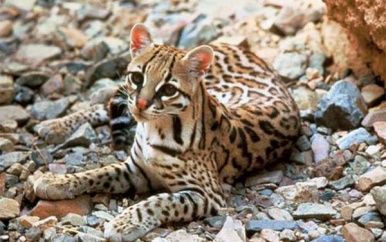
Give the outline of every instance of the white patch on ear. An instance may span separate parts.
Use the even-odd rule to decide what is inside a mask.
[[[213,61],[214,53],[213,49],[210,46],[206,45],[202,45],[191,50],[184,56],[182,60],[186,61],[189,66],[191,71],[196,74],[198,75],[202,75],[206,73],[209,69]]]
[[[141,24],[137,24],[135,25],[134,25],[131,31],[130,38],[130,50],[132,58],[133,58],[139,55],[145,49],[150,45],[153,43],[152,37],[151,36],[145,25]]]

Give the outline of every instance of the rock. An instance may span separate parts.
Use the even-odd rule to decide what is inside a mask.
[[[25,86],[21,86],[17,85],[16,88],[16,93],[14,99],[17,103],[24,105],[28,104],[32,102],[35,94],[33,90]]]
[[[297,105],[300,110],[309,110],[316,111],[318,102],[319,101],[316,92],[315,92],[304,86],[299,86],[293,90],[292,95]]]
[[[82,83],[81,82],[76,76],[69,74],[67,74],[64,80],[64,83],[63,92],[65,95],[78,94],[81,90]]]
[[[84,123],[66,140],[65,145],[67,147],[75,146],[79,146],[88,147],[89,145],[97,140],[97,135],[95,131],[89,123]]]
[[[321,236],[316,239],[311,241],[312,242],[342,242],[346,241],[340,236],[336,235],[323,235]]]
[[[212,227],[217,228],[221,228],[225,222],[227,216],[223,215],[222,216],[218,216],[208,217],[203,220],[204,223],[210,225]]]
[[[366,214],[367,214],[373,210],[372,207],[368,206],[363,206],[365,207],[359,207],[354,210],[352,216],[355,219],[357,219],[362,216]]]
[[[375,239],[372,233],[369,231],[360,227],[354,223],[349,223],[342,227],[342,234],[344,238],[347,242],[373,242],[376,240]]]
[[[11,21],[9,20],[2,20],[4,21],[0,21],[0,37],[5,37],[9,36],[12,32],[12,29],[13,25]]]
[[[96,211],[92,213],[94,214],[92,215],[94,215],[99,218],[109,221],[113,220],[114,218],[114,216],[107,212],[103,211]]]
[[[290,79],[295,79],[305,74],[306,64],[307,59],[305,55],[298,53],[281,53],[276,57],[274,62],[273,65],[280,75],[286,77]]]
[[[29,228],[25,234],[25,238],[26,237],[28,241],[39,241],[40,238],[42,234],[42,230],[38,227],[31,227],[30,230]]]
[[[46,96],[56,93],[62,93],[64,88],[64,82],[62,76],[59,74],[58,74],[51,77],[42,85],[40,89],[42,94]]]
[[[32,64],[30,65],[37,66],[41,64],[46,61],[50,60],[57,57],[62,53],[61,49],[55,46],[38,44],[24,44],[26,45],[21,45],[17,52],[15,56],[15,59],[23,63]]]
[[[53,242],[75,242],[77,241],[74,236],[70,235],[58,234],[52,236],[50,241]]]
[[[89,87],[93,85],[95,81],[96,81],[103,78],[114,78],[123,74],[130,60],[130,58],[124,57],[115,57],[115,58],[104,60],[96,64],[91,68],[87,70],[86,75],[86,86]]]
[[[14,145],[11,140],[5,138],[1,138],[0,136],[0,151],[5,153],[14,151]]]
[[[48,217],[38,221],[33,224],[33,227],[37,227],[43,230],[43,231],[56,225],[56,224],[58,220],[55,216],[50,216]]]
[[[40,72],[31,72],[24,74],[16,80],[16,83],[23,86],[27,86],[32,88],[41,86],[44,82],[46,82],[49,78],[50,77],[48,73]]]
[[[66,111],[69,107],[71,105],[76,101],[77,97],[75,96],[69,96],[55,101],[51,101],[47,100],[45,101],[37,102],[33,105],[32,110],[33,115],[38,119],[43,120],[53,119],[62,116]]]
[[[18,126],[17,122],[14,120],[2,120],[4,121],[0,121],[0,130],[1,132],[10,133],[15,132]]]
[[[76,152],[74,153],[70,153],[65,155],[64,160],[67,166],[81,166],[83,163],[83,159],[84,157],[82,153],[80,152]]]
[[[102,41],[100,42],[90,41],[92,42],[88,42],[81,51],[81,54],[83,58],[96,61],[98,62],[103,60],[109,52],[109,48],[107,44],[106,43]]]
[[[322,98],[317,107],[317,111],[315,115],[315,120],[317,125],[321,125],[333,129],[338,129],[347,130],[357,128],[367,112],[366,104],[358,88],[354,84],[344,80],[340,80],[334,84],[326,95]]]
[[[65,41],[67,45],[73,48],[81,48],[85,45],[87,41],[87,37],[79,30],[75,28],[69,27],[63,27],[59,29],[60,37]]]
[[[374,187],[374,186],[386,184],[386,169],[381,167],[376,167],[376,168],[370,171],[365,173],[359,177],[357,186],[358,190],[363,191],[367,191]]]
[[[269,183],[280,184],[281,181],[283,177],[283,172],[279,170],[280,171],[265,172],[259,175],[248,177],[245,183],[245,187],[249,187],[260,184]]]
[[[368,107],[373,107],[377,102],[381,100],[385,93],[385,89],[382,87],[375,84],[371,84],[364,86],[361,91],[363,97]]]
[[[78,20],[82,21],[88,19],[102,19],[100,20],[106,19],[109,15],[111,13],[109,9],[97,8],[92,6],[86,5],[77,11],[77,16]]]
[[[18,163],[22,163],[28,158],[29,154],[28,152],[22,152],[18,151],[16,152],[12,152],[2,155],[0,155],[0,171],[6,169],[14,164]]]
[[[264,241],[273,242],[278,241],[280,240],[279,233],[276,231],[269,229],[262,229],[260,233],[260,238],[264,239]]]
[[[355,185],[355,181],[351,175],[347,175],[336,181],[330,181],[329,184],[330,187],[336,190],[343,190],[344,188],[351,187]]]
[[[251,220],[246,223],[245,228],[245,229],[248,234],[253,234],[257,232],[259,232],[263,229],[270,229],[276,231],[281,231],[285,229],[288,229],[293,230],[297,228],[297,223],[294,221],[290,221],[270,220]]]
[[[18,219],[19,223],[25,228],[30,228],[32,227],[34,223],[38,222],[40,220],[39,217],[35,216],[23,216],[19,218]]]
[[[303,135],[299,137],[296,142],[296,147],[298,147],[300,151],[307,151],[311,149],[311,144],[309,140],[306,135]]]
[[[216,242],[225,242],[229,241],[240,242],[246,241],[246,237],[244,227],[241,222],[241,221],[237,220],[233,220],[231,217],[227,216],[224,225],[220,231],[216,236],[214,240]]]
[[[374,130],[378,136],[380,138],[384,140],[385,142],[386,140],[386,121],[381,121],[383,122],[376,122],[372,125],[374,126]]]
[[[296,241],[297,239],[294,231],[288,229],[284,229],[284,230],[280,232],[279,236],[281,241]]]
[[[31,11],[35,4],[36,0],[28,0],[21,2],[10,0],[6,0],[5,2],[5,6],[10,6],[21,10],[26,12]]]
[[[189,242],[193,241],[202,242],[206,241],[205,239],[201,238],[197,235],[187,233],[186,230],[181,229],[173,232],[172,232],[166,236],[165,241],[161,241],[164,242]],[[155,241],[157,240],[152,240]]]
[[[8,104],[12,102],[14,98],[15,92],[15,90],[12,76],[2,75],[0,75],[0,104]]]
[[[70,213],[61,219],[61,222],[63,225],[70,224],[73,226],[81,226],[86,224],[86,222],[84,218],[80,215],[72,213]]]
[[[370,212],[366,214],[365,214],[358,219],[358,222],[362,225],[369,229],[372,228],[384,228],[384,225],[381,216],[376,212]]]
[[[305,219],[310,218],[324,220],[329,219],[336,215],[338,213],[331,207],[326,205],[313,203],[303,203],[298,206],[297,210],[293,213],[294,218],[299,219]]]
[[[386,122],[386,108],[382,108],[382,109],[371,111],[366,115],[361,124],[365,127],[367,128],[372,127],[374,123],[379,121]]]
[[[289,212],[283,209],[277,208],[271,208],[269,209],[268,210],[268,215],[274,220],[281,220],[292,221],[293,219],[293,218]]]
[[[381,187],[377,186],[371,190],[371,195],[372,195],[375,202],[376,207],[382,215],[386,216],[386,186]]]
[[[329,144],[322,135],[318,134],[315,134],[313,137],[311,146],[314,156],[314,160],[317,164],[321,161],[329,157],[330,144],[329,146]]]
[[[20,207],[19,203],[16,200],[8,198],[2,197],[0,197],[0,220],[10,219],[13,218],[17,217],[20,213]]]
[[[313,182],[298,182],[294,185],[284,186],[279,187],[274,191],[279,194],[285,198],[286,200],[300,202],[313,202],[318,200],[318,192],[316,184]]]
[[[282,7],[280,11],[273,24],[273,27],[278,30],[285,35],[291,35],[295,34],[298,30],[303,28],[307,23],[311,22],[315,22],[319,20],[323,16],[324,12],[324,7],[322,3],[317,1],[313,1],[299,1],[292,4],[287,4]]]
[[[349,163],[349,164],[352,169],[354,174],[359,175],[361,175],[367,171],[370,166],[370,162],[362,156],[358,155],[356,155],[353,162]]]
[[[85,215],[91,213],[92,207],[92,203],[90,195],[82,195],[70,200],[52,201],[40,200],[36,206],[35,206],[31,212],[31,216],[38,216],[41,220],[50,216],[54,216],[58,218],[61,218],[65,216],[70,213],[76,213],[74,214]]]
[[[14,120],[18,122],[20,124],[25,123],[30,117],[29,113],[25,111],[26,110],[22,107],[18,105],[9,105],[5,106],[0,106],[0,111],[1,115],[0,116],[0,122],[2,122],[8,120]]]
[[[336,143],[340,149],[348,149],[351,145],[355,143],[359,144],[365,142],[368,144],[375,144],[378,140],[376,136],[371,136],[371,134],[361,127],[352,131],[344,136],[340,138],[336,141]]]

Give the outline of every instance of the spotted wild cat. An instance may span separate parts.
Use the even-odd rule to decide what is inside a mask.
[[[74,174],[56,175],[48,173],[42,176],[34,185],[35,192],[39,197],[52,200],[72,198],[83,193],[105,191],[115,193],[134,191],[138,194],[162,188],[168,192],[152,196],[126,209],[117,217],[105,225],[105,237],[112,241],[132,241],[164,223],[176,221],[189,221],[202,217],[216,214],[218,209],[225,206],[223,187],[231,184],[244,173],[260,169],[288,153],[299,132],[300,121],[297,107],[287,90],[273,70],[262,60],[250,52],[230,45],[203,45],[188,51],[174,48],[170,46],[153,44],[152,39],[147,29],[142,24],[136,24],[131,31],[131,49],[132,59],[127,68],[126,80],[117,93],[116,99],[112,101],[112,125],[113,132],[123,129],[133,121],[127,116],[120,116],[115,113],[125,114],[115,104],[125,101],[129,111],[137,122],[136,135],[129,157],[124,163],[111,165],[98,169]],[[85,112],[79,112],[63,118],[43,122],[39,134],[44,136],[54,129],[65,129],[70,132],[86,121],[96,125],[108,121],[108,112],[101,106],[96,106]]]

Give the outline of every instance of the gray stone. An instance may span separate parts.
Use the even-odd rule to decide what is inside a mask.
[[[343,242],[345,241],[341,236],[337,235],[323,235],[314,240],[311,241],[313,242]]]
[[[63,93],[66,95],[76,94],[80,92],[82,83],[81,82],[78,78],[73,75],[69,74],[67,74],[64,79],[63,84],[64,84],[63,89]]]
[[[203,220],[205,224],[207,224],[211,226],[211,227],[220,228],[224,225],[226,218],[226,216],[224,215],[220,216],[218,216],[208,217]]]
[[[247,233],[252,234],[258,232],[259,232],[263,229],[270,229],[276,231],[281,231],[285,229],[288,229],[292,230],[297,228],[297,223],[293,221],[277,220],[251,220],[246,223],[245,228],[247,232]]]
[[[61,223],[64,225],[69,224],[75,226],[81,226],[86,224],[86,222],[84,218],[80,215],[72,213],[70,213],[61,219]]]
[[[14,151],[14,145],[11,140],[5,138],[1,138],[0,136],[0,151],[5,152],[9,152]]]
[[[289,212],[283,209],[277,208],[270,208],[268,211],[268,215],[274,220],[281,220],[292,221],[293,219],[293,218]]]
[[[14,120],[18,122],[20,124],[25,123],[30,117],[29,113],[22,107],[18,105],[9,105],[5,106],[0,106],[0,114],[1,112],[0,118],[0,122],[2,122],[8,120]]]
[[[129,64],[130,58],[127,56],[123,56],[121,57],[117,57],[105,60],[102,61],[94,65],[94,66],[87,70],[86,75],[86,86],[89,87],[93,85],[95,81],[96,81],[103,78],[114,78],[119,76],[123,74],[123,73],[126,69],[128,62]]]
[[[310,57],[308,66],[312,68],[317,69],[320,74],[323,75],[324,73],[324,65],[326,58],[326,57],[323,53],[315,52]]]
[[[2,75],[0,75],[0,104],[7,104],[11,103],[13,99],[15,94],[15,90],[12,76]]]
[[[277,56],[273,64],[274,68],[277,70],[280,75],[291,79],[295,79],[305,74],[306,65],[307,59],[305,55],[297,53],[282,53]]]
[[[6,0],[5,2],[5,6],[11,6],[23,11],[27,12],[32,10],[35,4],[36,0],[26,0],[21,2],[21,1]]]
[[[23,105],[30,104],[33,100],[35,93],[31,88],[24,86],[17,85],[15,89],[16,93],[15,94],[14,100],[18,103]]]
[[[318,125],[325,126],[329,128],[347,130],[357,128],[367,112],[367,107],[365,102],[359,90],[355,84],[349,82],[344,80],[340,80],[334,84],[326,95],[322,98],[317,107],[317,111],[315,115],[315,120]]]
[[[338,212],[331,207],[326,205],[313,203],[303,203],[298,206],[297,210],[293,213],[294,218],[300,219],[304,219],[311,218],[324,220],[329,219],[336,215],[337,213]]]
[[[102,59],[106,57],[109,52],[109,48],[107,44],[103,41],[99,42],[91,41],[85,45],[81,51],[81,54],[83,58],[96,61],[97,62],[101,61]]]
[[[97,135],[95,131],[90,124],[88,122],[81,125],[66,141],[65,144],[66,147],[75,146],[79,146],[88,147],[89,145],[97,140]]]
[[[378,185],[380,186],[386,184],[386,168],[380,167],[380,166],[361,175],[358,179],[358,184],[357,186],[359,190],[363,191],[367,191],[371,189],[373,187]]]
[[[79,152],[74,152],[76,153],[71,153],[67,154],[64,158],[64,160],[67,166],[79,166],[83,164],[83,158],[84,158],[83,154]]]
[[[337,144],[340,149],[348,149],[351,145],[355,143],[359,144],[365,142],[368,144],[375,144],[378,140],[377,136],[373,136],[365,129],[361,127],[352,131],[346,135],[340,138],[336,141]]]
[[[15,55],[15,59],[23,63],[27,63],[36,66],[46,61],[54,58],[60,55],[62,51],[61,49],[55,46],[46,45],[38,44],[26,44],[21,46]]]
[[[245,183],[245,187],[249,187],[260,184],[269,183],[279,184],[281,181],[283,177],[283,172],[279,170],[279,171],[264,172],[261,174],[254,176],[248,177]]]
[[[48,100],[35,103],[32,108],[32,112],[35,117],[41,120],[44,120],[53,119],[63,115],[70,106],[72,104],[77,100],[77,96],[70,96],[54,101],[50,101]]]
[[[2,171],[6,169],[16,163],[22,163],[28,158],[29,154],[28,152],[24,152],[16,151],[17,152],[13,152],[2,155],[0,155],[0,171]]]
[[[100,224],[99,220],[96,216],[92,215],[88,215],[87,218],[87,224],[92,227],[95,227],[99,225]]]
[[[366,160],[363,156],[357,155],[356,155],[353,162],[350,162],[349,164],[353,171],[355,175],[361,175],[367,171],[370,166],[370,162]]]
[[[47,81],[50,77],[51,76],[47,73],[41,72],[31,72],[24,74],[17,79],[16,82],[18,84],[23,86],[34,87],[38,87],[40,86]]]
[[[378,212],[370,212],[366,214],[365,214],[358,219],[358,222],[367,228],[370,223],[373,223],[374,225],[374,222],[380,224],[378,225],[382,228],[384,227],[382,219]]]
[[[32,227],[28,229],[25,235],[28,241],[39,241],[40,238],[43,232],[39,227]]]
[[[311,144],[307,136],[305,135],[303,135],[299,137],[296,142],[296,146],[298,147],[300,151],[307,151],[311,149]]]
[[[377,186],[371,190],[371,195],[372,195],[375,202],[377,208],[382,215],[386,216],[386,186],[381,186],[383,187]]]
[[[67,235],[60,234],[52,236],[51,241],[52,242],[76,242],[76,240],[73,236]]]
[[[343,190],[344,188],[351,187],[355,185],[355,181],[352,176],[353,175],[347,175],[336,181],[330,181],[329,184],[330,187],[336,190]]]

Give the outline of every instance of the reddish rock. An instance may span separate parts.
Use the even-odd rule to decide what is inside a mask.
[[[376,111],[371,111],[366,115],[361,124],[365,127],[371,127],[375,122],[382,121],[386,121],[386,108],[381,108],[383,109],[374,110]]]
[[[372,107],[373,106],[380,100],[381,100],[385,93],[385,92],[384,88],[375,84],[370,84],[365,86],[364,86],[361,91],[363,97],[368,107]]]
[[[372,233],[366,229],[359,227],[357,224],[353,223],[349,223],[345,225],[342,230],[342,234],[346,241],[349,242],[373,242],[375,241],[374,237]]]
[[[64,84],[62,76],[59,74],[57,74],[52,77],[43,84],[41,88],[41,91],[43,95],[47,96],[54,93],[62,93],[64,88]]]
[[[80,30],[73,28],[66,28],[64,27],[60,29],[60,33],[64,34],[62,35],[63,38],[70,47],[78,48],[82,48],[86,43],[87,42],[87,38]]]
[[[59,219],[65,216],[69,213],[73,213],[81,215],[85,215],[90,213],[93,206],[90,195],[83,195],[71,200],[51,201],[44,200],[40,200],[33,210],[31,212],[31,216],[38,216],[41,220],[50,216],[54,216]]]
[[[13,25],[11,21],[9,20],[3,20],[5,21],[0,21],[0,37],[6,37],[10,35],[12,31]]]
[[[386,141],[386,121],[381,121],[383,122],[375,122],[373,125],[375,131],[378,136],[379,137],[385,141]]]
[[[363,191],[367,191],[371,189],[373,187],[377,185],[381,185],[386,184],[386,169],[381,167],[377,167],[377,168],[365,173],[359,177],[358,182],[357,189]]]

